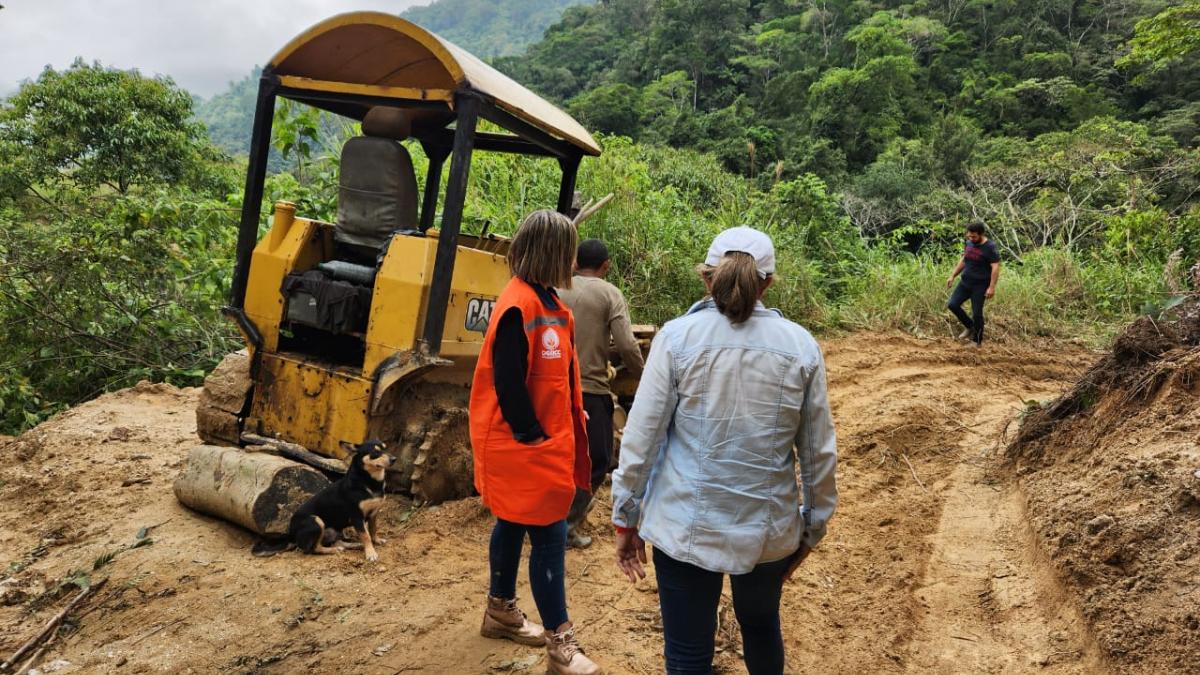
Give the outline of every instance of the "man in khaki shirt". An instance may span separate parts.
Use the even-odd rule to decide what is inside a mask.
[[[643,370],[643,358],[631,326],[627,304],[619,289],[604,279],[612,266],[605,244],[596,238],[582,241],[578,249],[576,269],[571,290],[559,290],[559,296],[571,309],[575,317],[576,347],[580,364],[584,408],[588,415],[587,429],[592,467],[591,483],[593,494],[603,481],[612,461],[614,436],[613,421],[614,406],[609,377],[610,344],[615,343],[622,365],[636,375]],[[568,518],[568,546],[583,548],[591,544],[591,538],[580,534],[576,529],[590,510],[591,500],[586,492],[578,490]]]

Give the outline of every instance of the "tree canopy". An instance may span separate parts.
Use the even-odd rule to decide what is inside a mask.
[[[1125,65],[1148,65],[1155,69],[1161,69],[1174,60],[1189,56],[1200,50],[1200,2],[1192,0],[1166,9],[1156,15],[1138,22],[1130,53],[1117,63]]]
[[[570,8],[525,54],[501,59],[497,64],[516,79],[563,103],[590,127],[647,143],[699,149],[765,188],[781,180],[816,174],[840,194],[844,210],[864,234],[899,237],[916,248],[970,220],[988,218],[1015,255],[1044,244],[1090,247],[1122,238],[1111,232],[1156,221],[1173,234],[1140,254],[1163,259],[1176,244],[1194,248],[1192,236],[1183,234],[1195,221],[1200,110],[1200,5],[1194,0],[1172,6],[1162,0],[1046,2],[1040,0],[913,2],[890,0],[608,0]]]
[[[1033,138],[1041,134],[1070,130],[1097,116],[1117,116],[1172,134],[1185,148],[1195,145],[1195,117],[1200,96],[1200,65],[1196,57],[1200,5],[1194,1],[1168,9],[1162,0],[1049,2],[1031,0],[920,2],[841,0],[606,0],[597,4],[572,7],[523,55],[501,59],[498,64],[517,79],[566,104],[591,126],[637,139],[712,150],[732,169],[749,175],[768,161],[782,160],[785,176],[813,171],[842,185],[862,173],[898,140],[930,141],[946,125],[975,128],[986,137]]]
[[[230,277],[236,209],[225,199],[238,183],[240,169],[227,163],[192,116],[192,98],[169,80],[77,61],[64,71],[47,69],[0,106],[0,346],[0,429],[24,428],[65,404],[81,401],[110,387],[129,386],[141,379],[165,379],[192,385],[235,343],[216,313]]]
[[[561,104],[596,130],[606,152],[582,165],[578,187],[591,197],[614,193],[614,200],[584,227],[610,244],[618,282],[638,320],[658,322],[679,314],[700,292],[692,266],[703,255],[703,242],[724,227],[749,223],[769,231],[780,254],[780,275],[770,301],[809,326],[945,331],[943,276],[961,250],[962,225],[982,219],[1008,266],[994,325],[1008,335],[1078,335],[1168,304],[1200,253],[1200,55],[1195,46],[1195,0],[1183,4],[1152,0],[919,0],[603,0],[570,6],[527,52],[497,58],[499,67]],[[235,331],[217,317],[229,284],[257,71],[195,111],[231,158],[216,150],[192,116],[194,100],[170,81],[78,62],[64,71],[48,70],[0,106],[0,415],[0,432],[23,429],[59,408],[145,378],[193,385],[237,340]],[[278,105],[264,204],[287,198],[307,217],[336,218],[339,144],[357,129],[297,103]],[[473,160],[463,231],[511,233],[523,215],[557,200],[559,166],[544,159],[480,152]],[[430,8],[520,17],[535,4],[441,1]],[[408,143],[423,181],[421,145]],[[512,27],[497,19],[487,24],[501,37]],[[489,36],[457,39],[475,51]]]
[[[143,78],[135,72],[109,69],[79,60],[62,72],[47,68],[34,82],[20,88],[0,114],[0,189],[12,194],[40,184],[68,182],[88,189],[104,185],[120,193],[141,185],[173,183],[198,179],[193,170],[197,158],[208,149],[202,126],[193,119],[191,97],[168,80]]]

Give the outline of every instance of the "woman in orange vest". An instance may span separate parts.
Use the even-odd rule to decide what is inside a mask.
[[[544,209],[527,216],[513,239],[508,258],[513,277],[498,298],[475,371],[470,400],[470,423],[476,488],[497,520],[489,543],[490,591],[480,633],[486,637],[509,639],[532,646],[547,646],[549,673],[568,675],[595,675],[603,671],[586,656],[576,640],[567,614],[564,577],[567,515],[577,489],[590,490],[590,469],[579,369],[574,344],[574,320],[570,309],[558,299],[554,287],[570,288],[578,235],[573,223],[562,214]],[[529,621],[515,603],[516,581],[525,534],[532,543],[529,567],[531,591],[546,629]]]

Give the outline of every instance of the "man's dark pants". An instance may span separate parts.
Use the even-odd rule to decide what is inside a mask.
[[[613,426],[614,404],[611,396],[583,393],[584,410],[588,413],[587,429],[589,444],[589,453],[592,467],[591,476],[592,493],[602,484],[611,463],[613,454]],[[569,525],[575,526],[585,518],[592,498],[584,490],[578,490],[567,519]]]
[[[976,344],[981,344],[983,340],[984,326],[984,306],[986,299],[986,291],[990,284],[989,280],[970,280],[964,277],[960,279],[948,302],[948,308],[970,332],[970,337]],[[971,302],[972,312],[970,317],[962,310],[962,306],[969,298]]]

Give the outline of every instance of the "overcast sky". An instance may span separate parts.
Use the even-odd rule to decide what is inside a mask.
[[[144,74],[167,74],[186,89],[206,97],[223,90],[228,81],[243,78],[255,64],[260,65],[300,31],[321,20],[338,13],[355,10],[374,10],[398,13],[411,6],[429,4],[430,0],[0,0],[0,96],[11,94],[22,80],[35,78],[46,65],[65,68],[78,56],[122,68],[137,68]]]

